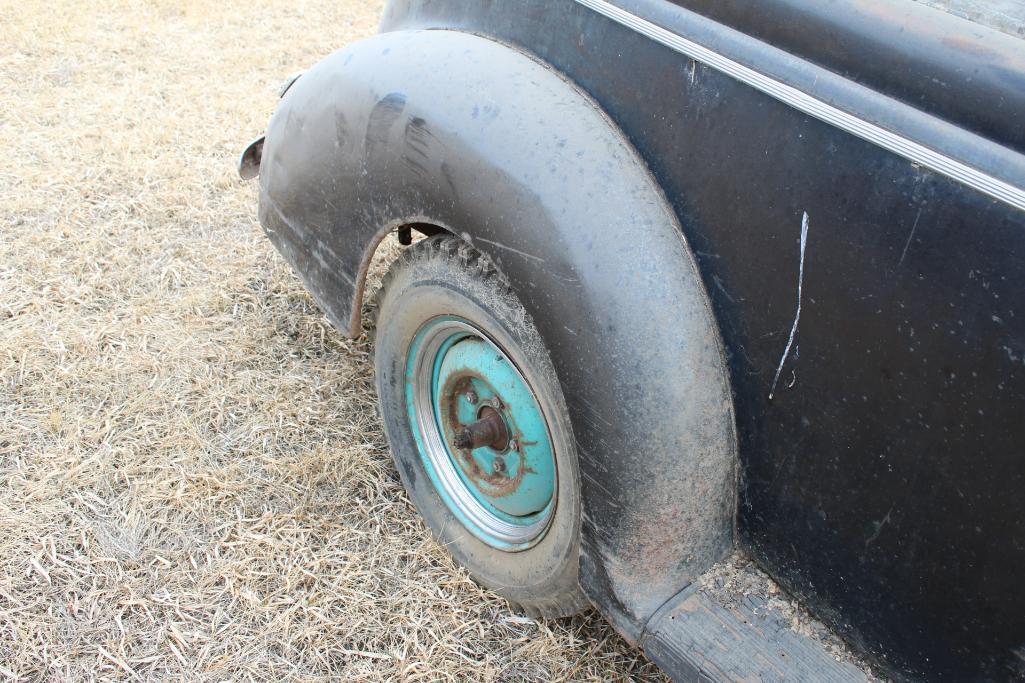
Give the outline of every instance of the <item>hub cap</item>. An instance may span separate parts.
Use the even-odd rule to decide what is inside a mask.
[[[466,528],[484,543],[506,550],[522,550],[541,540],[554,512],[557,477],[554,453],[547,423],[535,396],[515,365],[493,341],[465,320],[445,316],[427,322],[415,336],[407,359],[406,391],[409,420],[425,468],[443,501]]]

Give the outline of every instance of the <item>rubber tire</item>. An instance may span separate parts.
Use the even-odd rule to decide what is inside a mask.
[[[504,597],[513,607],[533,616],[562,617],[580,612],[589,605],[578,585],[581,503],[577,454],[565,402],[551,361],[533,322],[507,282],[488,258],[460,239],[446,234],[435,236],[412,245],[392,264],[378,292],[375,344],[376,387],[385,430],[401,478],[413,502],[436,538],[468,570],[477,582]],[[414,335],[425,321],[440,315],[459,315],[482,329],[505,350],[533,390],[549,423],[555,449],[558,478],[555,514],[544,537],[533,547],[516,552],[508,552],[491,547],[475,537],[457,520],[440,497],[423,466],[407,415],[405,384],[407,353]]]

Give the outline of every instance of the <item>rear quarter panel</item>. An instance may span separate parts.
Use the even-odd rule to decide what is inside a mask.
[[[382,29],[441,26],[482,33],[528,50],[566,74],[595,98],[635,145],[666,192],[698,261],[729,355],[742,467],[739,527],[743,545],[771,574],[889,673],[899,678],[1004,678],[1025,675],[1025,600],[1019,567],[1025,566],[1025,375],[1025,212],[802,112],[573,2],[467,3],[454,0],[400,0],[390,4]],[[934,115],[940,121],[894,118],[892,127],[949,125],[964,133],[948,137],[952,149],[1022,185],[1021,110],[972,118],[951,92],[882,84],[885,100]],[[978,64],[978,29],[965,22],[966,41],[940,42],[946,52],[913,68],[958,68],[958,53]],[[1025,69],[1016,72],[1012,58],[977,96],[1004,101],[1022,97]],[[631,2],[629,7],[669,26],[687,12],[666,2]],[[799,328],[780,369],[797,308],[802,215],[808,215]],[[830,63],[827,55],[812,66],[873,86],[872,70]],[[615,230],[615,225],[594,225],[590,230]]]

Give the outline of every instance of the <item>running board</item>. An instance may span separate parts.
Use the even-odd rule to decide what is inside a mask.
[[[645,630],[641,644],[650,658],[676,681],[769,681],[859,682],[876,680],[864,664],[856,660],[838,638],[823,625],[792,604],[791,599],[781,592],[770,579],[747,562],[727,563],[732,574],[725,580],[714,570],[680,593],[654,614]],[[748,574],[737,581],[737,572]]]

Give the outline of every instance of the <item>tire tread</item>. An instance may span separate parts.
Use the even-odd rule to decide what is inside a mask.
[[[417,268],[423,263],[436,259],[440,259],[454,264],[480,282],[487,285],[489,291],[507,300],[510,305],[517,308],[522,307],[509,281],[488,256],[458,237],[444,232],[422,240],[405,249],[391,265],[383,277],[380,285],[370,298],[371,327],[370,332],[372,337],[376,330],[383,304],[388,297],[390,289],[396,281],[400,272]],[[517,600],[504,596],[512,610],[533,618],[559,618],[575,615],[590,607],[590,603],[577,585],[572,585],[545,597],[532,598],[524,596]]]

